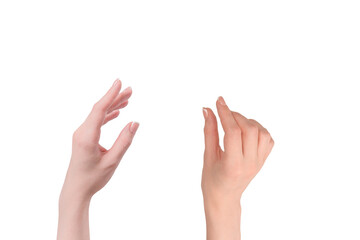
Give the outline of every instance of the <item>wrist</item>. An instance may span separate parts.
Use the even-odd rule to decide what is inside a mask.
[[[219,207],[225,205],[239,205],[242,196],[242,192],[240,191],[232,191],[234,190],[228,191],[209,189],[204,189],[202,190],[203,194],[204,204],[209,205],[213,207]]]
[[[89,205],[92,196],[79,191],[75,191],[75,190],[70,188],[65,185],[64,185],[61,191],[59,199],[59,204],[60,206],[65,205],[73,205],[84,206]]]
[[[68,189],[62,189],[59,199],[59,211],[58,234],[58,240],[69,239],[80,239],[79,235],[82,239],[89,239],[89,213],[90,203],[91,197],[86,197],[83,195],[68,191]]]
[[[205,198],[204,196],[204,205],[206,221],[207,240],[229,239],[234,240],[240,240],[240,230],[241,210],[240,197]]]
[[[222,200],[214,199],[204,199],[204,204],[205,214],[210,217],[222,217],[220,216],[239,217],[241,214],[241,206],[240,199],[233,198],[235,199],[220,199]]]

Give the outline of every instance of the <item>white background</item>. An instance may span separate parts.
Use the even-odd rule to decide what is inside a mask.
[[[249,186],[242,200],[242,235],[245,240],[256,239],[360,239],[359,153],[360,119],[359,111],[360,49],[360,1],[339,0],[267,1],[182,1],[15,1],[0,1],[0,103],[1,114],[0,135],[1,156],[0,179],[0,239],[52,239],[56,238],[58,198],[70,158],[72,133],[86,117],[93,105],[106,91],[118,76],[125,86],[132,86],[133,94],[128,107],[121,111],[119,118],[103,127],[101,143],[109,148],[125,124],[133,119],[141,123],[132,145],[108,185],[92,199],[90,213],[91,239],[205,239],[205,225],[200,184],[203,149],[203,106],[214,108],[217,97],[223,95],[231,109],[260,122],[269,130],[275,141],[275,146],[263,169]]]

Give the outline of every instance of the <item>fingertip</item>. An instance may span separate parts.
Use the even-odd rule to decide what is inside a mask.
[[[129,94],[128,98],[130,98],[131,97],[133,92],[132,87],[129,87],[125,90],[128,91],[128,96]]]
[[[120,110],[114,110],[115,113],[114,114],[116,117],[119,116],[120,112]]]
[[[118,78],[114,81],[113,86],[114,87],[121,83],[121,80]]]
[[[122,83],[120,79],[118,77],[114,82],[112,86],[112,88],[117,89],[121,89]]]
[[[204,108],[206,111],[207,115],[205,119],[205,125],[204,127],[207,132],[207,130],[211,131],[215,129],[217,129],[217,122],[216,117],[211,108]],[[205,113],[204,114],[205,116]]]
[[[207,115],[205,119],[204,133],[205,139],[205,150],[206,154],[209,154],[215,156],[216,154],[217,147],[219,146],[219,140],[218,133],[216,116],[214,114],[211,108],[204,108],[202,109],[206,110]]]
[[[129,129],[132,134],[135,134],[139,126],[139,123],[135,121],[131,122]]]
[[[226,106],[227,106],[223,97],[221,96],[220,95],[217,99],[216,104],[216,108],[219,115],[219,116],[226,110]]]
[[[120,161],[127,150],[130,146],[132,142],[134,135],[131,131],[134,130],[136,131],[138,127],[139,126],[137,122],[129,122],[122,130],[115,141],[113,145],[110,149],[107,154],[108,158],[113,160]]]
[[[206,120],[207,121],[210,123],[216,123],[217,119],[216,121],[216,117],[214,113],[211,108],[206,108],[208,114]]]
[[[121,92],[129,94],[130,96],[132,93],[132,87],[130,86],[126,88]]]
[[[120,79],[118,77],[114,82],[112,88],[114,91],[118,93],[118,91],[119,93],[122,87],[122,83]]]
[[[208,115],[208,111],[204,106],[202,109],[203,110],[203,114],[205,121],[207,119]]]
[[[211,108],[206,108],[208,113],[208,117],[215,117],[215,115]]]
[[[226,106],[226,103],[223,97],[221,96],[219,96],[217,100],[217,104],[221,105],[222,106]]]

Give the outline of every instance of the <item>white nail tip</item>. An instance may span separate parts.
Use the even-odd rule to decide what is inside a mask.
[[[208,112],[207,109],[203,108],[203,111],[206,117],[208,116]]]

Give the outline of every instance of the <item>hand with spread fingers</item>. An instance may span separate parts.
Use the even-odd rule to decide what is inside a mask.
[[[274,145],[274,141],[268,131],[256,121],[252,119],[248,119],[239,113],[230,110],[222,97],[218,97],[216,105],[221,124],[224,131],[224,151],[219,145],[219,137],[216,117],[210,108],[203,108],[203,112],[205,120],[205,125],[204,129],[205,141],[204,161],[201,185],[204,199],[204,203],[207,226],[207,240],[240,240],[240,222],[241,210],[240,201],[242,194],[250,182],[256,175],[262,167],[266,159],[270,153]]]
[[[123,156],[131,144],[134,136],[139,126],[138,122],[130,122],[123,128],[118,137],[110,149],[108,150],[101,146],[99,142],[101,131],[101,127],[109,121],[114,119],[119,116],[119,109],[123,108],[128,105],[128,100],[132,93],[132,89],[128,88],[120,92],[122,84],[118,78],[107,92],[93,107],[90,113],[78,129],[74,132],[72,142],[72,153],[70,162],[62,190],[60,195],[59,204],[58,240],[89,239],[89,231],[88,214],[91,197],[98,191],[105,186],[112,176]]]

